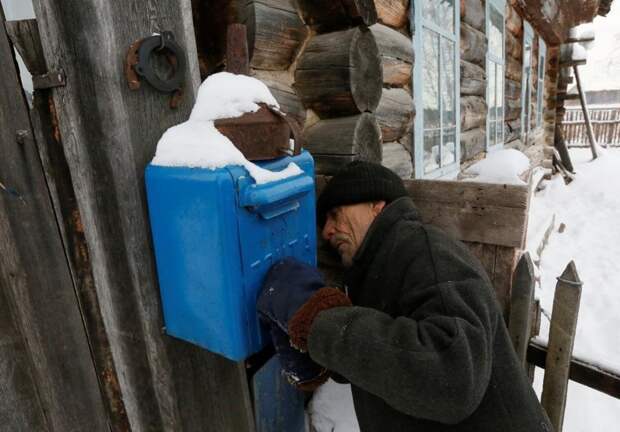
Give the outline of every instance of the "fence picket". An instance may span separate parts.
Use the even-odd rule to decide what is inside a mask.
[[[589,112],[596,141],[602,145],[606,145],[614,147],[620,146],[620,106],[609,106],[611,107],[589,108]],[[573,107],[567,107],[562,122],[562,126],[566,141],[567,146],[572,147],[580,147],[589,146],[588,142],[587,131],[584,118],[583,113],[580,107],[577,106]]]

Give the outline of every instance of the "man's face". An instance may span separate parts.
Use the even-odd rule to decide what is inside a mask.
[[[351,266],[353,262],[353,258],[363,241],[372,222],[385,206],[385,202],[381,201],[374,203],[363,203],[336,207],[330,210],[326,216],[326,222],[322,232],[323,238],[329,242],[331,246],[337,250],[341,257],[343,264],[347,267]]]

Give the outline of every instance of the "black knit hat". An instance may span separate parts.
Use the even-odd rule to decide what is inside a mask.
[[[389,203],[400,197],[407,196],[403,181],[391,170],[378,164],[364,161],[354,161],[341,168],[325,187],[317,202],[317,222],[322,228],[326,221],[326,215],[332,208],[344,205],[350,205],[364,202],[383,201]]]

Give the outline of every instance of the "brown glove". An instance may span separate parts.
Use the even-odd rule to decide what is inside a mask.
[[[288,322],[288,331],[292,346],[306,353],[311,326],[318,313],[324,310],[336,307],[351,306],[352,304],[349,298],[343,292],[336,288],[326,287],[320,289],[309,298],[294,314]]]

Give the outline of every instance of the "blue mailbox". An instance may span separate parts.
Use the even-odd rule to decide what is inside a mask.
[[[214,170],[179,167],[148,166],[146,172],[146,187],[166,331],[170,335],[190,342],[235,361],[242,360],[259,351],[269,342],[269,335],[263,332],[256,313],[256,301],[264,276],[272,264],[281,258],[290,256],[316,266],[316,249],[314,165],[311,155],[304,151],[300,155],[259,163],[264,168],[274,171],[282,170],[294,161],[302,170],[303,174],[258,186],[243,167],[233,166]]]

